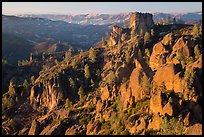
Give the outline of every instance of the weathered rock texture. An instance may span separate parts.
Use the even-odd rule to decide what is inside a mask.
[[[143,32],[144,35],[146,31],[147,32],[150,32],[151,27],[154,25],[153,18],[152,19],[153,15],[148,13],[144,13],[134,12],[135,13],[131,13],[130,16],[130,26],[128,27],[133,28],[134,28],[136,33],[139,34],[140,34],[141,28]]]

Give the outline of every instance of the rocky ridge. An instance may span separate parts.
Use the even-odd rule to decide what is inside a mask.
[[[202,54],[198,54],[195,49],[196,45],[201,45],[202,35],[194,39],[192,34],[180,35],[176,35],[179,28],[172,29],[171,32],[163,36],[158,32],[149,38],[154,40],[144,45],[144,35],[136,35],[132,38],[130,32],[132,28],[136,28],[135,33],[142,28],[145,34],[154,28],[151,14],[134,13],[130,19],[130,28],[121,28],[115,25],[106,44],[102,43],[86,52],[73,56],[69,60],[65,59],[54,66],[43,71],[31,86],[29,95],[24,95],[28,97],[27,105],[33,112],[27,110],[28,115],[38,114],[30,120],[26,126],[21,125],[16,132],[9,130],[9,121],[4,121],[2,130],[4,134],[29,134],[52,135],[62,135],[85,134],[89,135],[102,134],[144,135],[153,134],[201,134],[202,123],[202,109],[201,105],[202,89],[200,77],[202,73]],[[16,92],[11,83],[11,89],[8,91]],[[84,68],[88,64],[89,72]],[[149,57],[145,50],[150,52]],[[190,26],[182,26],[189,29]],[[20,115],[14,115],[15,119]],[[143,23],[148,25],[142,26]]]

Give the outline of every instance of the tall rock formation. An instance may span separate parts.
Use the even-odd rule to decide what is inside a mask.
[[[113,29],[111,33],[108,41],[108,45],[111,46],[118,44],[119,40],[120,41],[122,42],[127,40],[130,39],[131,30],[134,29],[135,31],[135,33],[140,34],[141,29],[144,35],[146,32],[150,32],[151,27],[154,25],[153,19],[153,15],[148,13],[144,13],[134,12],[135,13],[131,13],[130,18],[130,23],[129,28],[122,28],[116,25],[113,26]]]
[[[151,27],[154,25],[153,19],[153,15],[149,13],[142,13],[138,12],[134,12],[130,14],[130,21],[129,28],[135,29],[135,33],[140,34],[141,28],[143,32],[144,35],[145,33],[146,32],[150,32]]]

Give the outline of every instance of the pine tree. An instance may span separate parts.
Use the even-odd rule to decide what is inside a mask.
[[[86,64],[84,70],[84,74],[87,79],[91,77],[89,68],[88,64]]]
[[[81,86],[78,91],[78,95],[79,95],[81,103],[82,102],[84,102],[86,98],[84,90],[82,86]]]
[[[73,59],[71,63],[72,66],[75,70],[77,67],[76,59]]]
[[[150,35],[147,31],[144,36],[144,44],[147,44],[149,41],[150,39]]]
[[[144,74],[141,80],[141,85],[144,91],[145,95],[150,95],[150,91],[151,87],[150,81],[146,75]]]
[[[123,20],[123,28],[126,28],[127,26],[126,20]]]
[[[166,19],[166,23],[169,24],[170,24],[170,16],[167,16]]]
[[[154,36],[154,29],[151,29],[151,36]]]
[[[130,63],[130,58],[131,60],[129,52],[127,51],[129,50],[126,50],[125,55],[125,59],[128,64]]]
[[[158,20],[158,24],[163,24],[162,18],[159,18]]]
[[[71,110],[72,108],[72,104],[68,98],[67,97],[65,105],[68,110]]]
[[[140,36],[143,36],[143,29],[140,29]]]
[[[194,48],[194,50],[195,58],[198,59],[200,57],[201,53],[197,44]]]
[[[66,52],[65,55],[65,60],[68,61],[71,57],[71,51],[70,50]]]
[[[108,43],[107,42],[103,37],[101,41],[103,46],[104,46]]]
[[[115,75],[113,71],[111,70],[107,76],[106,75],[106,80],[108,84],[111,84],[115,82]]]
[[[91,87],[94,88],[95,84],[92,78],[91,80]]]
[[[57,66],[59,63],[57,59],[54,60],[54,61]]]
[[[149,64],[150,54],[150,52],[148,48],[146,48],[145,51],[145,55],[146,63]]]
[[[135,36],[135,28],[132,28],[131,33],[131,38],[132,40]]]
[[[199,35],[203,36],[202,35],[202,25],[200,25],[199,30]]]
[[[28,96],[29,94],[29,84],[27,80],[25,78],[23,85],[23,86],[27,93]]]
[[[96,60],[96,51],[91,47],[89,51],[89,57],[94,63]]]
[[[197,25],[195,24],[193,28],[193,37],[196,38],[198,37],[199,33]]]
[[[31,84],[34,85],[35,79],[35,77],[33,76],[31,76]]]
[[[142,58],[142,53],[140,49],[138,51],[138,58],[140,61],[143,57]]]
[[[173,20],[173,24],[176,24],[176,18],[174,16]]]

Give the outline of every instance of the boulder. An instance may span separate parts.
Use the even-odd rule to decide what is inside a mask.
[[[175,93],[183,93],[184,92],[183,83],[182,76],[182,72],[178,72],[174,77],[173,88]]]
[[[77,134],[77,130],[73,125],[72,127],[67,129],[65,133],[65,135],[76,135]]]
[[[168,102],[163,108],[162,114],[164,115],[167,114],[170,116],[174,115],[173,114],[173,106]]]
[[[149,129],[152,130],[150,129],[156,130],[160,130],[160,127],[162,123],[162,119],[160,118],[158,114],[156,114],[152,117],[154,118],[149,121],[148,129]]]
[[[109,89],[108,91],[108,86],[104,86],[106,87],[102,87],[101,90],[101,100],[103,101],[107,100],[110,96]]]
[[[118,67],[115,73],[117,81],[117,83],[121,83],[124,77],[125,78],[129,78],[131,73],[131,71],[130,66],[123,64],[122,66]]]
[[[129,130],[135,125],[135,121],[139,119],[139,116],[137,114],[133,114],[130,116],[129,117],[127,120],[127,121],[126,125],[125,125],[128,130]]]
[[[153,78],[153,79],[157,84],[158,86],[162,86],[164,84],[167,90],[173,90],[174,84],[174,77],[176,74],[177,73],[180,71],[179,67],[175,65],[172,62],[171,64],[167,64],[162,67],[158,68],[158,69],[155,74]]]
[[[162,44],[167,45],[171,45],[173,40],[173,34],[171,33],[169,33],[164,36],[162,42],[161,40]]]
[[[111,114],[113,111],[111,108],[109,111],[105,111],[103,114],[103,117],[105,121],[108,121],[110,119],[111,115]]]
[[[123,108],[127,108],[129,103],[130,101],[131,103],[130,99],[131,101],[131,93],[129,89],[127,89],[128,87],[128,83],[126,82],[127,83],[123,83],[121,86],[119,91],[121,95],[120,100],[123,105]]]
[[[56,119],[60,120],[63,119],[68,118],[69,114],[69,111],[64,109],[59,109],[61,110],[58,110]]]
[[[103,108],[103,102],[102,104],[101,100],[98,100],[96,106],[96,112],[99,113],[100,113]]]
[[[184,126],[189,126],[190,124],[190,112],[188,112],[188,113],[184,119],[183,124],[184,122]]]
[[[96,132],[98,132],[100,128],[100,124],[99,120],[94,120],[93,122],[93,120],[89,122],[87,126],[86,135],[93,135],[98,133]]]
[[[141,80],[141,78],[144,74],[145,76],[145,74],[142,69],[135,68],[132,72],[130,78],[129,86],[132,93],[132,97],[133,96],[135,97],[135,101],[137,101],[143,98],[143,91],[141,85],[140,86]]]
[[[202,124],[194,124],[194,125],[189,127],[189,128],[186,129],[185,134],[190,135],[202,135]]]
[[[139,123],[136,129],[138,130],[136,131],[138,131],[142,130],[146,128],[146,122],[144,118],[142,117],[138,119],[136,123]]]
[[[158,43],[154,45],[152,53],[150,57],[149,65],[152,70],[154,71],[158,69],[159,67],[163,66],[166,62],[166,57],[168,53],[169,52],[166,48],[162,43],[163,42],[158,42]]]
[[[185,56],[188,57],[192,55],[192,50],[191,49],[193,44],[191,40],[187,39],[183,36],[181,37],[180,37],[174,45],[173,48],[172,54],[173,54],[179,51],[180,52]]]
[[[157,114],[159,113],[157,112],[162,113],[163,109],[162,111],[162,100],[161,91],[159,90],[155,92],[151,95],[150,102],[150,112],[152,112],[153,114]]]
[[[144,118],[142,117],[139,118],[139,119],[135,121],[135,125],[131,128],[130,128],[129,132],[132,134],[134,134],[140,131],[145,129],[146,127],[146,123]]]

